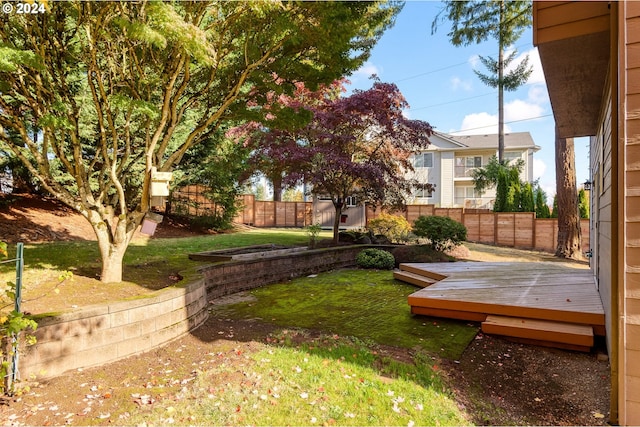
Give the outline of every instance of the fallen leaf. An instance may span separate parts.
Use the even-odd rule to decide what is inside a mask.
[[[605,415],[601,413],[597,412],[593,413],[594,418],[601,419],[605,418]]]

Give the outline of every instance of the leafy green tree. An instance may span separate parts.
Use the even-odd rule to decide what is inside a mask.
[[[582,219],[588,219],[590,216],[590,209],[589,200],[586,191],[582,187],[578,193],[578,202],[580,217]]]
[[[535,208],[534,195],[533,187],[531,183],[524,183],[521,189],[520,197],[519,210],[522,212],[535,212]]]
[[[216,208],[212,213],[212,217],[208,218],[209,226],[216,229],[228,229],[238,210],[237,199],[244,189],[239,182],[239,178],[245,171],[249,154],[249,149],[226,138],[222,130],[218,130],[200,144],[194,146],[186,153],[184,158],[174,173],[175,177],[175,187],[179,187],[192,184],[204,185],[207,189],[205,193],[206,197],[215,202]]]
[[[445,251],[453,249],[463,243],[467,238],[467,229],[463,224],[448,217],[434,216],[419,216],[414,223],[413,231],[417,237],[424,237],[428,239],[432,248],[437,251]]]
[[[551,218],[551,213],[549,207],[546,202],[547,198],[545,193],[539,185],[537,185],[535,191],[535,206],[536,218]]]
[[[481,194],[492,188],[496,188],[496,198],[494,204],[494,212],[514,212],[520,210],[520,174],[524,165],[524,161],[520,159],[516,162],[507,163],[505,162],[499,162],[496,156],[492,156],[485,167],[475,169],[472,173],[472,177],[474,181],[475,190]]]
[[[496,0],[492,1],[480,0],[446,0],[444,8],[437,16],[432,23],[432,34],[436,30],[439,22],[444,19],[451,21],[451,30],[448,35],[453,46],[466,46],[473,43],[478,44],[492,38],[498,42],[498,59],[480,56],[480,60],[490,73],[485,75],[475,70],[477,75],[483,83],[498,90],[498,158],[501,163],[504,158],[504,90],[512,91],[523,85],[528,79],[532,72],[532,68],[528,62],[528,57],[510,71],[506,71],[507,67],[512,63],[518,53],[515,49],[505,57],[505,51],[517,41],[524,31],[532,22],[532,1]]]
[[[371,49],[401,8],[397,5],[378,2],[233,2],[229,1],[149,2],[91,2],[77,1],[49,2],[47,14],[2,14],[0,23],[0,139],[49,193],[81,213],[95,230],[102,259],[102,282],[121,282],[123,256],[136,229],[149,209],[152,170],[171,172],[191,148],[207,140],[223,122],[264,115],[265,111],[247,106],[247,99],[258,100],[270,93],[293,92],[293,82],[304,81],[312,90],[320,83],[328,83],[359,68],[368,57]],[[21,135],[19,144],[9,137],[11,133]],[[36,127],[41,138],[36,140],[31,129]]]
[[[557,194],[555,194],[553,199],[552,210],[550,216],[552,218],[558,218],[558,199]]]

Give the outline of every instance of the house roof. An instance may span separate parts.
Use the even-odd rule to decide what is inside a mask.
[[[497,149],[498,145],[498,134],[464,135],[451,135],[438,132],[434,132],[434,134],[462,148],[479,149]],[[505,133],[505,150],[516,148],[523,149],[529,148],[537,151],[541,148],[535,144],[529,132],[518,132],[514,133]]]

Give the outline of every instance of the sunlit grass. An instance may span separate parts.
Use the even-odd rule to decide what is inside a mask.
[[[323,336],[313,340],[308,339],[296,348],[279,345],[263,346],[252,352],[240,347],[224,355],[218,355],[217,362],[198,372],[196,380],[176,398],[156,403],[151,411],[133,416],[127,423],[131,424],[228,425],[380,425],[386,426],[441,425],[467,425],[468,421],[443,384],[438,372],[429,364],[392,362],[403,367],[395,369],[396,373],[385,372],[384,368],[390,364],[381,360],[374,350],[356,340],[338,337]]]
[[[308,245],[308,237],[303,229],[263,229],[243,232],[182,238],[137,239],[131,243],[124,258],[124,283],[104,285],[99,280],[101,268],[101,258],[96,241],[72,241],[25,244],[24,251],[24,269],[23,280],[25,301],[46,296],[52,301],[52,307],[43,307],[31,308],[26,304],[26,310],[36,313],[53,310],[66,309],[92,302],[91,297],[102,300],[122,299],[133,297],[174,284],[168,277],[179,273],[189,279],[193,276],[194,268],[203,263],[190,260],[187,256],[191,253],[244,246],[273,243],[279,245]],[[14,263],[0,264],[0,283],[15,282],[16,276]],[[60,283],[59,277],[66,272],[72,272],[73,278]],[[9,245],[9,258],[15,257],[16,245]],[[322,237],[328,239],[329,233],[323,232]]]
[[[373,340],[380,344],[409,348],[420,348],[450,359],[457,359],[477,332],[477,326],[463,322],[441,319],[437,320],[411,315],[406,298],[417,289],[413,286],[394,280],[391,271],[357,270],[346,269],[321,274],[311,277],[298,278],[286,283],[267,286],[250,291],[257,301],[249,303],[241,303],[218,308],[211,314],[219,316],[258,318],[285,327],[297,327],[322,330],[327,332]]]

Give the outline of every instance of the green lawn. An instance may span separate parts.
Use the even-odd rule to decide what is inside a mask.
[[[359,270],[340,270],[309,277],[298,278],[287,283],[271,285],[253,290],[251,294],[257,299],[253,302],[224,306],[214,315],[253,318],[257,317],[283,327],[296,327],[319,330],[340,335],[354,336],[381,344],[409,348],[418,348],[448,359],[458,359],[477,332],[477,326],[464,322],[441,319],[436,320],[420,316],[412,316],[407,301],[407,296],[417,290],[414,286],[394,280],[391,271]]]

